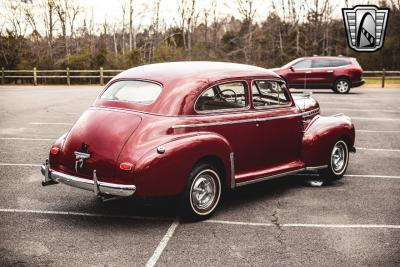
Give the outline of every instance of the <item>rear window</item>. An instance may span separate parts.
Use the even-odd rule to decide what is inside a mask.
[[[332,60],[331,61],[331,67],[335,67],[348,65],[352,63],[351,62],[350,60],[340,59],[334,59]]]
[[[102,94],[100,98],[104,100],[125,101],[140,104],[150,104],[156,100],[160,94],[162,89],[161,86],[155,83],[146,81],[117,81],[109,86],[106,91]]]

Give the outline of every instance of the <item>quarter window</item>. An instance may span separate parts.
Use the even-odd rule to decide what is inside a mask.
[[[210,88],[203,92],[197,100],[194,108],[198,111],[221,110],[228,109],[238,109],[243,108],[247,105],[246,101],[246,97],[245,82],[230,82],[227,83],[216,85]]]
[[[254,81],[252,85],[252,94],[253,104],[255,108],[262,108],[274,106],[288,105],[290,102],[289,98],[284,88],[285,84],[274,81],[269,81],[261,80],[259,81]]]

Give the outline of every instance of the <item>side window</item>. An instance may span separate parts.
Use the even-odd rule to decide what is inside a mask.
[[[320,68],[331,67],[331,63],[330,60],[326,59],[315,59],[313,60],[312,61],[312,67],[315,68]]]
[[[230,82],[228,83],[220,84],[209,88],[203,92],[197,100],[195,106],[196,111],[225,110],[223,109],[238,109],[246,107],[247,103],[246,98],[246,91],[244,82]]]
[[[253,81],[252,86],[252,92],[253,104],[255,108],[263,108],[267,107],[274,106],[286,105],[290,103],[289,97],[284,89],[285,84],[274,81],[259,80],[261,81]]]
[[[330,66],[333,67],[343,66],[351,64],[352,63],[348,60],[334,59],[332,61],[331,59],[331,63]]]
[[[296,63],[292,66],[294,69],[298,69],[311,68],[311,62],[313,62],[309,59],[304,59],[306,60],[302,60]]]

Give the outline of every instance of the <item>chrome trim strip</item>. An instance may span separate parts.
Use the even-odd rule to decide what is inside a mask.
[[[316,166],[306,167],[305,170],[308,171],[313,171],[327,168],[329,166],[327,165],[322,165],[320,166]]]
[[[246,185],[251,184],[268,180],[276,178],[293,174],[300,172],[305,170],[307,168],[301,168],[296,170],[290,171],[283,173],[272,175],[259,178],[247,181],[236,183],[237,188],[238,187]]]
[[[47,170],[50,180],[68,185],[74,187],[90,191],[96,192],[95,186],[96,188],[97,186],[99,195],[106,195],[119,196],[126,197],[131,196],[135,193],[136,189],[136,185],[131,185],[117,184],[98,181],[95,170],[93,175],[96,181],[73,176],[59,172],[49,169],[48,165],[42,165],[41,171],[44,176]]]
[[[236,187],[235,175],[234,162],[234,154],[232,151],[230,154],[230,164],[231,178],[231,182],[230,186],[232,190],[233,189]]]
[[[185,124],[172,125],[172,129],[187,128],[205,127],[212,126],[228,125],[235,124],[248,123],[257,122],[261,122],[273,120],[304,116],[302,117],[308,117],[319,113],[319,108],[313,110],[301,113],[285,115],[272,117],[260,118],[254,119],[250,119],[231,121],[213,122],[207,123]]]

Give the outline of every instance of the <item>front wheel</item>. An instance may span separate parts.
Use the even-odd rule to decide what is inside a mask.
[[[345,141],[344,140],[340,140],[336,142],[331,151],[330,160],[327,168],[322,170],[320,173],[321,177],[326,181],[332,181],[336,180],[341,179],[346,171],[348,165],[349,157],[349,152],[348,147]]]
[[[344,78],[340,78],[335,82],[333,90],[337,93],[341,94],[345,94],[349,93],[351,87],[350,84],[349,80],[348,80]]]
[[[211,215],[219,204],[221,195],[221,180],[218,171],[210,164],[206,163],[202,163],[195,166],[189,176],[188,182],[184,193],[182,207],[182,211],[184,218],[191,220],[204,220],[211,216]]]

